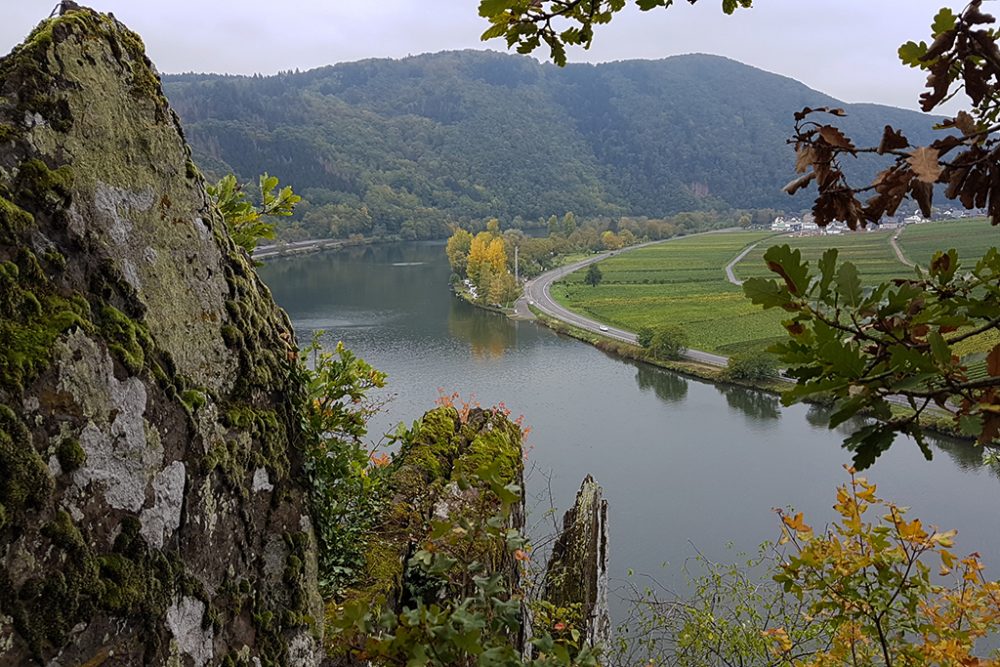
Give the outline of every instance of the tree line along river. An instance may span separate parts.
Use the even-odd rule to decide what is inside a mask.
[[[609,501],[612,590],[632,571],[651,575],[674,589],[682,583],[681,567],[699,551],[711,560],[730,560],[779,534],[773,507],[795,506],[815,527],[833,519],[834,488],[848,479],[843,467],[851,458],[839,445],[845,433],[827,430],[822,413],[809,406],[782,407],[776,397],[742,388],[713,385],[612,357],[584,343],[558,335],[534,322],[516,321],[475,308],[453,297],[446,286],[450,271],[441,243],[411,243],[362,247],[272,262],[259,268],[278,303],[288,311],[300,342],[308,341],[315,330],[324,330],[323,343],[332,348],[339,340],[389,376],[385,408],[371,423],[372,438],[416,419],[432,406],[442,390],[489,405],[504,402],[514,416],[523,414],[531,432],[527,439],[528,497],[541,497],[533,517],[543,524],[550,497],[562,514],[585,475],[594,474]],[[914,443],[899,442],[866,473],[883,497],[912,508],[910,516],[945,529],[958,528],[957,553],[981,552],[991,576],[1000,576],[1000,479],[995,471],[981,463],[981,450],[965,442],[934,440],[934,461],[925,461]]]

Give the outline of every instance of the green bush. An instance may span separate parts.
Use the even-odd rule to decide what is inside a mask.
[[[646,347],[656,358],[667,360],[678,360],[683,356],[687,349],[689,338],[685,330],[677,325],[661,325],[655,329],[649,343]]]
[[[731,357],[724,372],[724,377],[731,380],[752,381],[759,381],[769,379],[778,375],[778,369],[776,360],[771,355],[742,353]]]

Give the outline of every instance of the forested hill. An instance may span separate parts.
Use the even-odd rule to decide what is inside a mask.
[[[794,112],[808,105],[842,105],[849,113],[840,125],[859,141],[876,143],[886,122],[902,128],[912,141],[924,143],[932,138],[931,119],[918,113],[876,105],[845,105],[796,81],[716,56],[687,54],[656,61],[625,61],[598,65],[576,64],[561,68],[525,57],[476,50],[416,56],[400,60],[369,60],[274,76],[165,75],[166,94],[182,119],[200,164],[212,175],[231,170],[247,181],[264,171],[277,175],[308,199],[302,217],[315,234],[332,223],[334,233],[402,232],[405,237],[440,236],[446,222],[476,220],[496,215],[507,223],[517,216],[531,221],[554,214],[662,216],[687,210],[771,208],[794,210],[809,207],[808,195],[791,199],[780,190],[792,177],[792,149],[786,144]],[[861,163],[861,170],[871,176],[872,163]]]

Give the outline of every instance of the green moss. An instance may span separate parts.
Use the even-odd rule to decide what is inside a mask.
[[[186,160],[186,175],[188,179],[194,180],[199,182],[203,180],[203,175],[199,169],[191,159]]]
[[[61,566],[44,577],[35,578],[24,583],[17,594],[17,601],[10,609],[15,625],[36,656],[40,656],[46,646],[61,646],[67,641],[70,630],[79,621],[92,615],[95,601],[101,590],[96,561],[88,545],[66,511],[59,509],[51,521],[42,526],[41,534],[51,541],[53,549],[62,562]]]
[[[518,427],[502,416],[495,413],[486,413],[489,427],[477,429],[467,449],[456,461],[452,473],[452,479],[460,479],[471,480],[484,468],[495,466],[499,476],[504,483],[517,483],[520,479],[522,465],[521,433]]]
[[[6,198],[0,196],[0,242],[13,244],[16,238],[31,227],[34,223],[34,217],[29,213],[25,211]]]
[[[49,292],[47,281],[42,282],[41,293],[33,292],[18,280],[17,273],[11,270],[9,262],[0,264],[0,339],[6,342],[0,350],[0,386],[11,391],[18,391],[24,387],[25,383],[36,376],[50,364],[53,344],[61,334],[76,326],[89,330],[89,305],[80,298],[65,298]]]
[[[285,425],[274,410],[259,410],[246,405],[239,405],[224,412],[224,423],[232,429],[247,434],[249,439],[232,434],[209,451],[204,460],[205,471],[221,470],[231,484],[246,495],[246,480],[251,470],[261,467],[268,469],[274,480],[287,478],[289,466],[288,451],[289,444]]]
[[[64,473],[70,473],[80,468],[86,461],[86,454],[79,442],[76,438],[66,438],[60,442],[56,449],[56,456]]]
[[[140,373],[144,367],[147,352],[152,350],[153,344],[148,328],[145,324],[136,322],[117,309],[109,305],[104,305],[100,311],[99,323],[100,329],[111,351],[131,373],[136,374]]]
[[[39,508],[46,503],[53,489],[53,481],[48,471],[46,464],[32,444],[32,438],[26,427],[8,406],[0,404],[0,502],[5,508],[8,523],[22,523],[21,513],[27,508]]]
[[[32,158],[22,163],[18,168],[16,180],[16,200],[24,206],[37,210],[51,210],[57,207],[65,206],[71,196],[74,177],[72,169],[68,166],[64,165],[52,170],[42,161],[36,158]]]
[[[0,143],[5,143],[12,140],[17,137],[18,133],[15,127],[6,123],[0,123]]]
[[[422,486],[448,477],[459,446],[455,438],[459,423],[457,410],[451,407],[442,407],[427,413],[418,421],[410,439],[402,446],[394,479],[394,486],[403,490],[406,495],[417,493]]]
[[[183,391],[180,395],[180,399],[189,412],[193,412],[206,404],[207,400],[206,394],[204,392],[194,389],[190,389]]]

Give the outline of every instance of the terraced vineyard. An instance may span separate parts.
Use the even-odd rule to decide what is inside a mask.
[[[830,247],[838,247],[841,260],[849,259],[856,265],[865,284],[876,284],[895,277],[912,274],[912,271],[899,261],[891,247],[890,242],[893,231],[875,231],[862,233],[850,233],[834,236],[809,236],[782,238],[779,243],[788,243],[791,247],[801,250],[804,259],[810,261],[810,266],[815,267],[822,254]],[[734,273],[741,279],[757,276],[773,277],[766,267],[762,256],[769,244],[761,244],[736,265]]]
[[[779,313],[761,311],[744,298],[741,288],[727,282],[724,271],[725,265],[748,245],[773,236],[772,232],[724,232],[679,239],[615,256],[599,263],[604,279],[594,288],[583,282],[585,271],[578,271],[552,287],[551,294],[562,305],[612,325],[634,331],[644,326],[653,326],[667,322],[682,325],[690,335],[690,346],[696,349],[727,354],[750,348],[763,348],[782,335]]]

